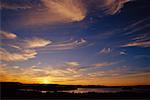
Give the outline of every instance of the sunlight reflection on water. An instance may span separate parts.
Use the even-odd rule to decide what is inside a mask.
[[[75,93],[86,93],[90,92],[103,93],[112,93],[124,91],[126,90],[123,90],[120,88],[115,89],[111,88],[79,88],[75,90],[71,90],[63,91],[61,92]]]
[[[58,91],[56,92],[61,92],[74,93],[86,93],[90,92],[103,93],[109,93],[122,92],[127,91],[120,88],[78,88],[74,90],[64,90]],[[55,91],[47,90],[41,90],[27,89],[20,89],[23,91],[31,91],[44,93],[51,92],[51,93]]]

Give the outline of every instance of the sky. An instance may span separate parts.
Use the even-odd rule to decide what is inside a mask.
[[[0,7],[1,20],[0,39],[0,82],[5,82],[37,83],[46,84],[66,84],[97,85],[112,85],[150,85],[150,20],[150,0],[1,0]]]

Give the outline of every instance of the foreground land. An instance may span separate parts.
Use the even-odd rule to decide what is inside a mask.
[[[78,99],[82,98],[87,99],[85,98],[91,99],[95,98],[96,99],[148,99],[150,98],[149,93],[150,95],[149,91],[136,91],[126,92],[108,93],[97,93],[93,92],[85,93],[74,93],[60,92],[57,91],[61,90],[71,90],[76,89],[80,87],[85,88],[89,87],[94,88],[104,88],[102,87],[108,88],[106,87],[111,88],[107,86],[96,86],[92,85],[88,86],[74,85],[64,85],[50,84],[44,85],[46,84],[27,84],[15,83],[1,82],[1,98],[4,99]],[[120,88],[125,89],[132,90],[133,87],[144,88],[149,88],[150,91],[150,86],[117,86],[112,88]],[[22,89],[33,89],[37,91],[22,91]],[[44,91],[46,90],[51,90],[54,92],[38,92],[40,91]]]

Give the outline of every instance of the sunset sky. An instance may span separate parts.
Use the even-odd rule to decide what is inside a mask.
[[[150,85],[150,14],[149,12],[150,8],[150,0],[1,0],[0,7],[1,20],[0,39],[1,39],[0,46],[0,81],[29,83],[62,84],[71,84],[94,85]]]

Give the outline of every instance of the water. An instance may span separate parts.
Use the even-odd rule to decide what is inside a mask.
[[[86,93],[90,92],[103,93],[114,93],[119,92],[123,92],[127,91],[120,88],[79,88],[75,90],[69,90],[63,91],[61,92],[75,93]]]
[[[86,93],[90,92],[103,93],[110,93],[123,92],[127,91],[128,90],[124,90],[120,88],[78,88],[74,90],[61,90],[56,92],[61,92],[74,93]],[[40,90],[26,89],[21,89],[21,91],[31,91],[45,93],[50,92],[55,92],[53,91],[49,91],[51,90],[45,91],[46,90],[42,91],[44,90]]]

